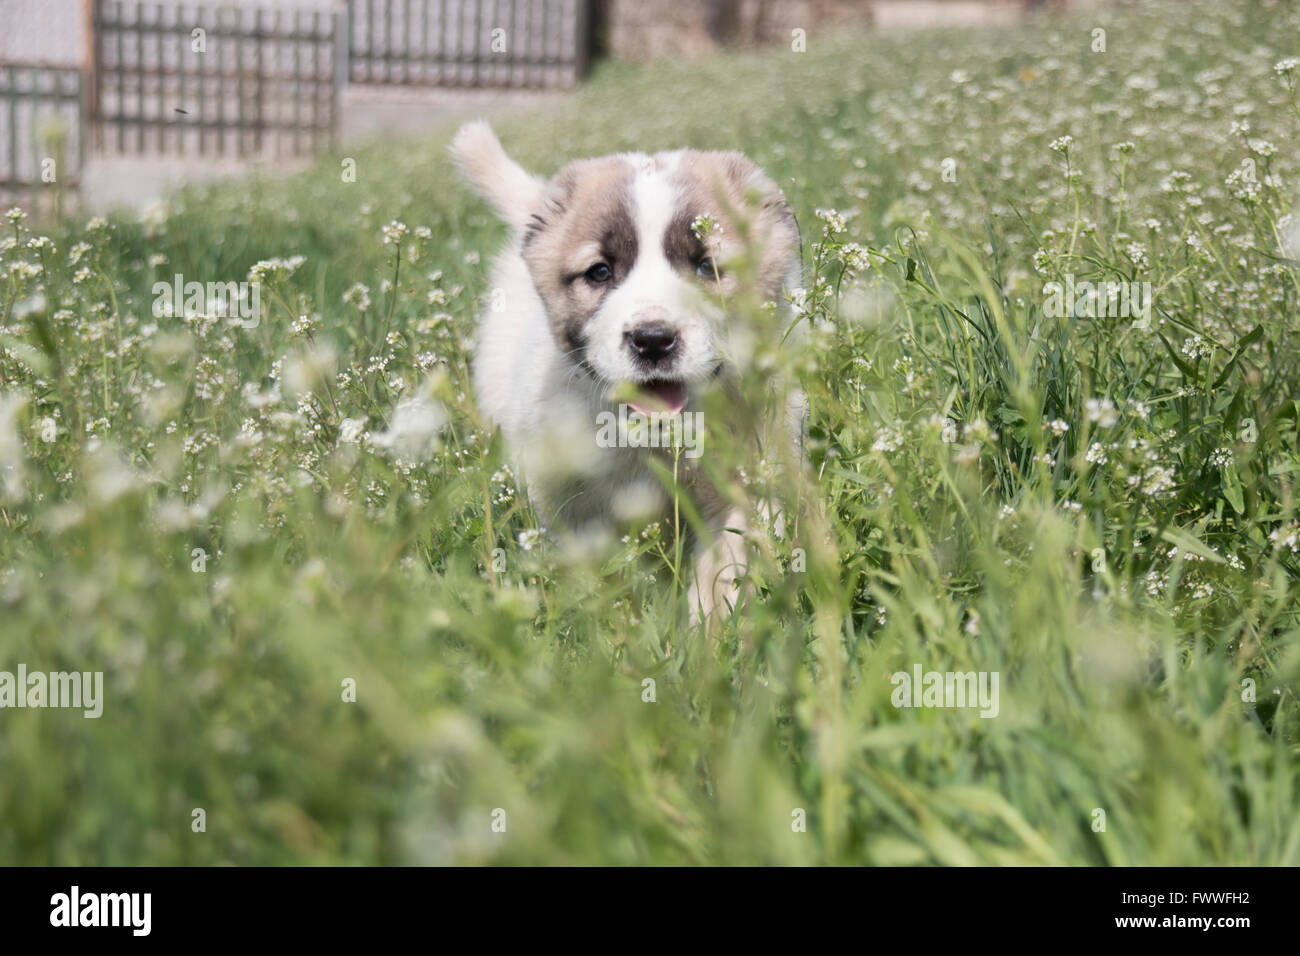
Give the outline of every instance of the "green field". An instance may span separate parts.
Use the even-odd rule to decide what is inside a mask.
[[[544,174],[581,155],[684,146],[743,149],[782,185],[799,215],[808,275],[797,306],[812,346],[796,367],[811,403],[809,517],[769,543],[750,570],[759,599],[715,636],[687,626],[677,555],[660,529],[631,528],[612,553],[582,559],[549,543],[473,405],[466,365],[478,295],[505,230],[456,179],[439,137],[354,151],[355,183],[332,154],[305,173],[186,189],[147,215],[46,224],[10,215],[0,241],[0,671],[103,671],[103,711],[0,709],[0,864],[564,863],[641,864],[1300,864],[1300,520],[1296,499],[1300,365],[1300,107],[1300,8],[1283,3],[1129,5],[994,30],[810,34],[806,54],[779,48],[636,69],[605,64],[571,101],[495,123],[508,150]],[[204,314],[154,317],[155,281],[242,282],[262,275],[262,318],[256,329]],[[997,672],[999,710],[894,707],[894,672]],[[1048,283],[1148,283],[1147,318],[1055,309]]]

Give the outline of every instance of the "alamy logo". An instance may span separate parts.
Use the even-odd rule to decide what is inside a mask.
[[[596,443],[601,448],[623,447],[630,448],[682,448],[685,457],[693,459],[700,457],[703,452],[703,412],[659,413],[646,414],[621,403],[616,414],[608,410],[599,412],[596,417],[597,430]]]
[[[239,318],[241,328],[256,329],[260,322],[261,283],[257,281],[201,283],[197,281],[186,282],[183,275],[178,273],[171,283],[160,281],[155,283],[152,290],[155,297],[152,310],[155,319],[190,314],[211,315],[221,318]]]
[[[26,664],[19,664],[16,674],[8,671],[0,671],[0,708],[81,708],[85,718],[100,718],[103,710],[103,672],[27,672]]]
[[[896,708],[920,707],[935,708],[980,708],[980,718],[994,718],[1000,712],[999,693],[999,672],[923,672],[921,665],[916,664],[912,675],[901,671],[891,675],[890,680],[895,686],[890,699]]]
[[[51,898],[50,925],[56,927],[130,927],[134,936],[148,936],[151,931],[151,893],[81,893],[77,885],[73,885],[68,893],[56,893]]]
[[[1150,282],[1099,281],[1095,283],[1087,280],[1076,283],[1073,273],[1067,273],[1064,283],[1054,281],[1044,284],[1043,291],[1045,296],[1044,313],[1050,317],[1102,318],[1108,317],[1137,319],[1133,327],[1140,329],[1149,328],[1153,296]]]

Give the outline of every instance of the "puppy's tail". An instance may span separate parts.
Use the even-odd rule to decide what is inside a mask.
[[[505,221],[520,230],[541,206],[545,188],[544,180],[527,172],[506,154],[487,121],[478,120],[462,126],[452,141],[451,152],[463,175]]]

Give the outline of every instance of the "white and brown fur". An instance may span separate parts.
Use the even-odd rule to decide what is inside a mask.
[[[686,388],[686,410],[696,408],[701,391],[731,377],[733,325],[742,319],[725,314],[718,301],[735,301],[737,280],[724,266],[739,251],[742,233],[758,248],[756,273],[762,299],[783,305],[785,289],[799,284],[799,239],[794,217],[780,190],[756,165],[739,153],[684,150],[651,154],[628,153],[571,162],[548,181],[528,173],[508,157],[486,122],[464,125],[452,144],[453,155],[467,179],[513,229],[510,244],[496,259],[477,337],[473,374],[479,409],[501,430],[546,526],[560,533],[604,535],[620,520],[666,508],[668,499],[647,463],[654,449],[596,447],[597,414],[616,407],[610,391],[615,384],[670,381]],[[685,483],[710,534],[695,542],[690,603],[694,619],[729,610],[738,599],[733,586],[748,564],[745,536],[751,518],[699,478]],[[691,226],[704,213],[722,224],[721,240],[707,250]],[[639,331],[650,327],[673,336],[667,353],[640,351]],[[608,279],[592,282],[592,267],[603,262],[609,267]],[[699,261],[707,256],[723,267],[719,277]],[[797,416],[802,409],[797,394],[783,404]],[[745,215],[744,231],[734,220]]]

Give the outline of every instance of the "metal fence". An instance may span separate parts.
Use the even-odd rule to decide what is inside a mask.
[[[96,0],[93,21],[94,55],[92,97],[97,146],[124,152],[169,152],[241,157],[264,153],[278,155],[308,153],[332,141],[336,125],[341,17],[324,10],[147,3],[136,0]]]
[[[535,88],[571,86],[585,76],[590,62],[592,0],[349,0],[347,30],[349,63],[348,78],[352,83],[424,86]]]
[[[78,69],[30,64],[9,63],[0,67],[0,190],[7,192],[54,182],[69,186],[78,185],[85,152],[85,143],[82,72]]]
[[[90,0],[90,54],[85,68],[0,62],[0,191],[7,194],[44,185],[78,186],[88,148],[116,153],[197,155],[220,158],[298,155],[315,151],[335,141],[341,92],[348,83],[432,87],[550,88],[570,86],[586,76],[591,57],[597,0],[349,0],[345,9],[251,4]]]

